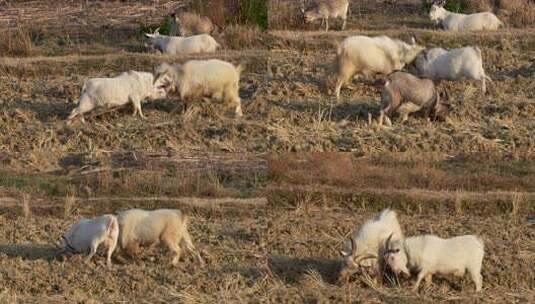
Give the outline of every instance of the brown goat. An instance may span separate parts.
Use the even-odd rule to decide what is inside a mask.
[[[422,112],[425,117],[429,119],[431,115],[439,119],[444,119],[450,110],[451,105],[440,100],[440,95],[436,89],[432,80],[426,79],[421,79],[409,73],[397,71],[387,76],[386,80],[381,93],[381,107],[379,121],[379,125],[382,125],[386,115],[387,124],[391,126],[390,116],[394,113],[399,113],[402,118],[402,123],[408,119],[409,114],[417,112]]]
[[[170,36],[179,36],[186,37],[194,35],[205,34],[209,34],[213,32],[215,28],[213,23],[209,18],[204,16],[202,17],[196,14],[187,12],[181,12],[177,14],[171,14],[171,21]]]

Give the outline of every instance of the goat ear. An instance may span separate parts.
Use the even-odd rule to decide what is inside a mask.
[[[412,36],[411,37],[410,41],[412,45],[416,45],[417,41],[415,36],[414,35]]]
[[[430,60],[428,58],[428,52],[429,51],[425,50],[422,52],[425,60],[426,61]]]
[[[340,253],[342,257],[346,257],[350,254],[342,250],[340,250],[339,253]]]

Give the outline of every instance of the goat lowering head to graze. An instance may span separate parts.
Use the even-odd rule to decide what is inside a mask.
[[[107,266],[111,268],[111,256],[115,249],[117,244],[119,232],[119,227],[117,218],[113,215],[107,214],[100,217],[92,219],[83,219],[74,224],[60,239],[57,246],[61,249],[61,254],[89,253],[85,260],[87,264],[89,262],[96,252],[100,244],[104,244],[107,248]]]
[[[154,86],[164,89],[169,93],[174,92],[178,92],[182,101],[187,103],[191,98],[198,97],[208,97],[217,100],[221,100],[235,107],[235,113],[236,117],[242,117],[242,113],[241,100],[239,96],[239,87],[240,75],[243,69],[241,65],[235,66],[231,63],[215,59],[209,60],[190,60],[185,63],[171,65],[164,63],[155,68],[156,77]]]
[[[338,100],[340,96],[340,91],[343,85],[352,80],[354,75],[362,75],[368,77],[377,74],[387,75],[396,70],[400,70],[407,64],[411,63],[425,47],[417,45],[414,36],[411,40],[411,44],[409,44],[397,39],[393,39],[386,36],[371,37],[365,36],[352,36],[347,38],[338,46],[335,66],[337,71],[336,76],[335,95]]]
[[[144,118],[141,108],[141,102],[147,99],[154,100],[166,97],[166,91],[153,86],[154,78],[153,73],[132,71],[127,71],[113,78],[92,78],[86,81],[83,86],[82,93],[77,106],[69,115],[68,120],[71,120],[80,114],[84,122],[83,114],[88,112],[98,107],[113,107],[122,106],[132,102],[134,109],[134,115],[139,114],[140,118]]]
[[[185,247],[189,252],[194,254],[201,265],[205,264],[203,260],[193,244],[191,237],[187,229],[188,220],[187,216],[177,209],[159,209],[150,211],[139,209],[132,209],[118,213],[118,221],[120,229],[119,240],[120,247],[132,256],[139,252],[141,246],[151,246],[159,244],[161,242],[167,246],[175,254],[172,260],[172,265],[177,265],[181,254],[181,247]]]
[[[158,29],[152,34],[145,33],[145,36],[149,39],[151,47],[162,53],[171,55],[184,54],[204,53],[215,52],[221,46],[214,38],[207,34],[201,34],[187,37],[171,36],[158,34]]]
[[[304,2],[302,0],[302,12],[304,16],[305,23],[309,23],[313,22],[318,19],[321,19],[325,24],[325,31],[329,31],[329,18],[341,18],[343,23],[342,22],[341,30],[345,30],[346,25],[349,6],[348,0],[316,0],[315,7],[312,8],[305,11]]]
[[[413,289],[417,291],[422,280],[425,279],[428,284],[432,284],[432,276],[437,273],[445,275],[450,274],[463,277],[467,271],[475,285],[476,292],[482,290],[482,279],[481,272],[482,262],[484,255],[484,246],[482,240],[476,236],[472,235],[467,235],[444,239],[438,237],[434,235],[423,235],[397,240],[393,240],[391,236],[387,239],[384,259],[386,263],[395,274],[403,274],[410,277],[412,273],[417,273],[417,279]]]
[[[392,126],[390,116],[394,113],[399,113],[402,117],[402,123],[408,119],[409,114],[416,112],[422,112],[424,116],[429,119],[432,117],[440,120],[444,120],[451,109],[451,105],[441,100],[438,92],[432,80],[426,79],[421,79],[411,74],[404,72],[398,71],[388,75],[381,91],[381,108],[380,112],[379,125],[383,125],[384,120],[386,117],[387,125]]]
[[[206,16],[202,17],[196,14],[187,12],[181,12],[177,14],[175,13],[170,15],[171,19],[170,34],[172,36],[181,36],[186,37],[194,35],[207,34],[211,34],[215,29],[215,27],[211,20]]]
[[[493,81],[484,71],[481,50],[477,47],[465,47],[463,48],[448,50],[440,48],[435,48],[422,52],[416,59],[414,63],[418,76],[435,80],[459,80],[466,77],[472,79],[480,81],[482,93],[486,93],[486,81]]]
[[[434,2],[430,10],[429,15],[430,19],[438,25],[441,25],[443,29],[450,31],[474,31],[493,30],[497,30],[500,26],[504,26],[504,23],[498,19],[495,15],[489,12],[470,14],[453,13],[446,10],[443,6],[445,2],[440,1],[438,2]]]
[[[345,249],[340,252],[343,259],[343,266],[340,273],[340,281],[346,280],[355,273],[360,274],[365,272],[377,276],[382,277],[384,265],[382,261],[385,243],[388,236],[393,234],[395,239],[404,238],[398,221],[396,212],[389,209],[385,209],[374,218],[364,223],[361,228],[353,233],[345,244]]]

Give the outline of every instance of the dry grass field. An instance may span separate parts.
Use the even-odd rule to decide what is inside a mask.
[[[510,26],[495,32],[455,34],[436,30],[421,10],[420,0],[398,0],[396,5],[371,0],[353,1],[346,31],[336,31],[340,23],[333,20],[330,33],[319,30],[320,24],[304,25],[298,14],[300,1],[268,1],[270,31],[250,25],[224,25],[225,17],[204,9],[224,30],[215,36],[224,48],[213,54],[174,56],[150,54],[140,31],[162,25],[166,14],[190,1],[0,1],[0,303],[427,303],[448,302],[471,303],[535,303],[535,118],[535,31],[529,10],[513,6],[497,12]],[[342,88],[342,98],[337,104],[329,89],[336,42],[355,34],[391,36],[407,40],[413,34],[426,46],[458,47],[477,44],[482,50],[486,72],[493,80],[485,96],[474,81],[443,82],[438,86],[449,90],[455,110],[446,122],[429,122],[417,117],[389,129],[367,124],[368,113],[378,117],[380,96],[372,80],[354,80],[351,86]],[[341,265],[338,252],[348,234],[385,207],[397,209],[405,235],[433,233],[446,237],[463,234],[480,234],[487,248],[483,266],[484,291],[476,294],[468,278],[435,277],[433,285],[412,293],[409,280],[387,285],[355,276],[347,284],[336,281]],[[143,104],[144,120],[132,116],[131,107],[87,115],[86,123],[65,121],[79,96],[84,81],[91,77],[109,77],[130,69],[148,71],[161,62],[181,62],[193,58],[219,58],[246,66],[239,85],[245,117],[236,120],[225,105],[198,100],[185,110],[178,97]],[[53,243],[77,219],[134,208],[174,207],[184,210],[191,218],[190,232],[207,265],[202,269],[189,254],[174,269],[165,251],[145,252],[135,260],[115,258],[113,269],[106,269],[102,254],[86,265],[81,255],[59,260]],[[213,1],[215,7],[232,1]]]

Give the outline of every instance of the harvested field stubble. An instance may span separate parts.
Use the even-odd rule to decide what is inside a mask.
[[[113,205],[106,202],[79,205],[79,216],[92,216],[106,212],[115,212],[132,206],[150,208],[175,206],[187,211],[191,217],[190,232],[207,263],[206,267],[200,269],[193,258],[186,254],[178,268],[169,267],[165,252],[144,253],[134,260],[128,260],[124,264],[117,260],[111,270],[106,270],[103,256],[97,256],[90,265],[82,264],[82,256],[75,256],[65,261],[55,260],[54,240],[77,218],[71,217],[64,219],[61,209],[51,210],[43,209],[24,221],[20,221],[15,211],[0,214],[1,243],[0,248],[0,264],[3,274],[0,283],[3,290],[27,303],[42,301],[81,301],[93,299],[105,302],[132,301],[166,302],[171,301],[231,302],[298,302],[309,301],[352,302],[356,300],[385,302],[414,301],[433,302],[452,299],[463,302],[477,302],[500,303],[513,301],[528,302],[533,301],[534,276],[533,231],[520,218],[505,214],[462,214],[401,212],[400,221],[407,235],[434,233],[444,236],[472,233],[482,235],[487,251],[483,268],[485,291],[475,295],[470,280],[436,277],[433,286],[422,290],[419,296],[408,291],[408,283],[403,280],[400,286],[376,285],[369,286],[357,279],[341,285],[336,281],[340,267],[338,253],[346,234],[374,214],[373,210],[353,204],[351,208],[322,206],[306,201],[307,208],[287,208],[259,202],[244,208],[238,204],[225,206],[195,207],[175,203],[115,201]]]
[[[1,44],[0,73],[0,302],[36,303],[170,303],[302,303],[352,303],[356,302],[429,303],[444,301],[470,303],[535,302],[535,233],[526,219],[535,215],[535,145],[535,31],[510,16],[508,28],[486,33],[449,33],[435,30],[427,17],[421,14],[421,0],[396,1],[395,5],[374,1],[352,1],[347,31],[311,31],[319,25],[302,26],[297,4],[273,13],[273,31],[266,32],[250,25],[231,25],[215,38],[225,47],[217,53],[191,56],[163,56],[147,53],[139,32],[159,26],[167,13],[193,1],[9,1],[6,5],[0,0],[0,27],[12,33],[23,30],[7,49]],[[367,125],[368,113],[377,118],[380,96],[371,79],[357,81],[342,90],[342,100],[337,104],[329,91],[336,41],[356,34],[390,36],[407,40],[414,33],[422,44],[452,48],[475,44],[482,49],[485,69],[493,79],[487,95],[481,95],[473,81],[441,82],[438,87],[449,90],[455,110],[448,121],[434,124],[417,117],[390,129]],[[338,252],[348,234],[384,207],[396,208],[406,235],[433,233],[446,237],[468,233],[481,235],[487,248],[483,266],[484,291],[475,295],[469,279],[435,278],[433,285],[417,294],[410,292],[408,280],[396,285],[383,285],[357,277],[344,284],[337,282],[340,265]],[[132,117],[130,108],[88,115],[85,122],[64,123],[87,78],[113,76],[130,69],[149,71],[163,61],[178,63],[189,59],[214,57],[246,65],[239,84],[245,118],[234,120],[223,105],[196,100],[185,110],[177,97],[143,104],[145,120]],[[64,260],[56,259],[55,240],[78,219],[134,208],[180,208],[190,215],[190,231],[207,264],[203,269],[187,253],[177,268],[171,268],[165,251],[145,252],[135,260],[116,260],[113,269],[108,270],[101,255],[86,266],[81,255]],[[200,12],[225,22],[225,17],[209,10]],[[268,6],[285,5],[291,1],[269,1]],[[219,6],[230,1],[216,1]]]

